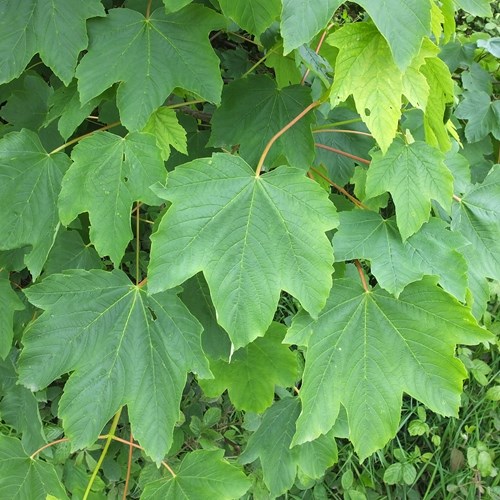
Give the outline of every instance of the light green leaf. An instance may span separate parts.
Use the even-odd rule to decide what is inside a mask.
[[[88,0],[84,2],[77,0],[24,0],[20,2],[16,0],[3,0],[0,4],[0,32],[2,36],[0,43],[0,83],[5,83],[19,76],[35,54],[39,53],[41,58],[67,86],[74,74],[79,53],[87,47],[88,40],[86,28],[86,20],[92,17],[103,16],[105,13],[100,0]]]
[[[52,465],[40,460],[31,459],[26,453],[18,439],[0,434],[0,497],[5,499],[14,500],[46,500],[48,495],[52,495],[60,500],[64,500],[68,498],[64,489],[59,480],[56,472]]]
[[[168,160],[170,153],[170,146],[172,146],[181,153],[187,155],[187,142],[186,131],[178,122],[176,112],[166,107],[161,107],[152,113],[143,131],[151,134],[155,136],[157,144],[162,153],[163,160]]]
[[[185,455],[175,476],[154,481],[146,485],[141,496],[141,500],[201,500],[211,498],[219,500],[230,500],[242,497],[252,484],[240,469],[223,458],[224,450],[196,450]]]
[[[392,55],[386,41],[378,31],[374,25],[367,23],[353,23],[345,26],[327,38],[327,43],[339,48],[335,69],[335,77],[330,96],[332,108],[337,106],[340,102],[344,101],[352,94],[359,114],[368,127],[383,151],[387,150],[396,134],[399,119],[401,115],[401,96],[403,89],[401,72],[392,59]]]
[[[229,149],[238,143],[241,156],[251,165],[256,165],[260,156],[271,137],[292,120],[312,102],[309,88],[297,85],[278,90],[275,81],[267,76],[253,75],[243,80],[238,80],[225,87],[222,98],[222,105],[216,110],[212,119],[212,133],[209,144],[216,147],[224,147]],[[275,142],[266,159],[266,165],[271,166],[281,155],[286,157],[292,166],[304,169],[308,168],[313,158],[314,150],[312,133],[310,128],[314,118],[311,112],[303,118]]]
[[[13,320],[15,311],[23,310],[24,306],[22,302],[18,297],[12,288],[9,278],[9,274],[0,269],[0,358],[4,360],[12,346],[13,333]]]
[[[412,260],[408,247],[404,245],[393,219],[385,220],[377,213],[369,211],[355,211],[339,213],[340,222],[339,229],[333,238],[335,261],[358,259],[366,259],[370,260],[372,272],[380,286],[395,295],[399,295],[406,285],[422,278],[424,273]]]
[[[78,88],[83,104],[96,97],[115,83],[120,82],[117,93],[117,102],[122,123],[130,130],[139,130],[144,127],[151,113],[162,104],[175,87],[180,87],[208,101],[219,103],[222,84],[219,68],[219,60],[210,45],[207,33],[223,26],[223,18],[213,11],[198,5],[189,5],[177,12],[166,14],[163,8],[155,10],[147,21],[140,12],[122,8],[111,9],[105,18],[93,20],[89,24],[90,42],[88,51],[77,68]]]
[[[191,0],[163,0],[164,5],[165,3],[165,8],[167,13],[172,12],[176,12],[193,1]]]
[[[240,410],[261,413],[273,403],[275,386],[288,387],[293,385],[298,374],[298,366],[295,354],[282,342],[286,332],[284,325],[273,323],[264,337],[258,338],[246,346],[239,349],[233,354],[229,363],[222,361],[211,362],[210,367],[215,378],[211,380],[199,380],[199,384],[208,397],[218,397],[226,388],[233,405]]]
[[[208,364],[201,349],[201,326],[172,291],[148,297],[143,289],[133,285],[122,271],[76,270],[47,277],[38,285],[28,288],[25,292],[30,302],[45,311],[35,322],[31,323],[23,338],[24,348],[20,358],[19,377],[22,384],[33,390],[41,389],[65,373],[71,373],[59,405],[59,415],[62,419],[66,435],[70,438],[73,450],[92,444],[104,426],[122,405],[126,404],[134,435],[156,462],[160,462],[172,444],[172,432],[179,415],[179,404],[186,380],[186,372],[192,370],[205,377],[209,377]],[[81,418],[92,414],[92,418]]]
[[[482,184],[475,185],[464,195],[459,203],[454,203],[453,207],[451,229],[463,234],[472,244],[474,251],[473,261],[476,268],[480,269],[483,275],[495,279],[500,279],[500,252],[498,252],[498,243],[500,239],[500,165],[495,165]]]
[[[468,268],[467,263],[462,253],[464,247],[468,246],[468,241],[459,233],[449,231],[445,222],[437,218],[431,218],[420,230],[406,241],[405,245],[409,252],[412,265],[422,270],[425,274],[438,276],[440,285],[448,292],[464,303],[465,301],[466,290],[468,285],[467,272]]]
[[[397,300],[381,290],[365,291],[362,286],[348,279],[335,280],[329,300],[317,320],[312,320],[304,311],[297,314],[285,341],[294,342],[295,334],[307,330],[313,332],[308,340],[305,370],[300,395],[303,406],[292,445],[301,444],[328,432],[336,421],[341,404],[346,408],[349,422],[350,438],[361,460],[381,448],[395,435],[399,425],[402,394],[406,393],[423,403],[432,410],[443,415],[457,415],[463,379],[467,376],[464,366],[454,355],[456,343],[471,344],[492,340],[493,336],[478,326],[470,311],[428,279],[408,285]]]
[[[280,16],[281,4],[280,0],[219,0],[219,4],[225,16],[230,18],[236,22],[239,26],[249,33],[258,36],[264,31]]]
[[[343,2],[342,0],[316,0],[312,2],[305,0],[283,0],[281,20],[281,32],[284,42],[284,53],[285,55],[302,45],[310,42],[313,37],[322,29],[324,29],[336,10]]]
[[[126,247],[133,236],[130,223],[130,214],[133,202],[139,200],[149,204],[160,204],[158,199],[149,187],[157,182],[165,182],[166,171],[154,137],[150,134],[140,133],[130,133],[125,138],[106,132],[98,132],[78,144],[72,151],[73,164],[69,169],[62,182],[62,187],[59,199],[59,213],[62,224],[67,225],[83,212],[88,212],[91,224],[90,239],[101,256],[109,255],[112,261],[118,266],[123,256]]]
[[[491,7],[490,6],[491,0],[454,0],[458,7],[466,11],[475,16],[486,17],[491,17],[492,15]]]
[[[32,392],[26,388],[17,384],[18,377],[12,359],[9,358],[3,361],[0,360],[0,396],[3,396],[0,401],[0,418],[8,425],[13,427],[17,432],[21,434],[21,442],[25,450],[29,453],[33,453],[47,442],[44,433],[37,400]]]
[[[54,240],[59,224],[59,220],[56,206],[63,175],[71,160],[63,153],[48,155],[36,134],[25,129],[20,132],[13,132],[0,140],[0,210],[2,214],[0,221],[0,250],[8,250],[30,245],[32,250],[25,256],[25,263],[35,280],[40,274]]]
[[[415,142],[411,144],[406,144],[398,138],[391,146],[385,155],[380,152],[375,152],[372,156],[372,161],[367,175],[366,188],[366,195],[371,198],[382,194],[386,191],[390,191],[396,207],[396,219],[403,241],[416,232],[429,219],[432,199],[438,201],[445,210],[450,210],[453,191],[453,176],[444,163],[444,155],[438,150],[423,142]]]
[[[440,149],[445,152],[449,150],[451,145],[447,129],[443,121],[447,104],[452,104],[454,100],[454,84],[449,69],[441,59],[436,57],[426,59],[426,62],[420,68],[420,72],[425,76],[430,89],[424,116],[424,122],[425,136],[427,143]]]
[[[358,4],[365,8],[377,27],[389,44],[394,59],[399,68],[404,71],[419,51],[423,38],[429,34],[431,26],[431,0],[355,0]],[[400,28],[404,25],[404,30]]]
[[[257,178],[251,167],[240,158],[225,154],[216,154],[210,159],[200,159],[176,168],[170,175],[165,193],[172,204],[152,237],[151,260],[148,275],[148,287],[153,293],[179,285],[199,271],[204,272],[216,310],[219,324],[225,328],[236,348],[242,347],[265,333],[273,318],[282,288],[298,299],[306,310],[315,316],[321,310],[331,285],[333,253],[325,232],[337,225],[336,208],[330,203],[324,190],[301,171],[290,167],[281,167]]]
[[[470,142],[475,142],[479,141],[491,133],[496,139],[500,140],[500,101],[491,101],[490,97],[486,92],[476,90],[472,92],[468,91],[464,92],[462,101],[455,110],[455,115],[459,118],[468,120],[465,129],[465,133],[466,139]]]

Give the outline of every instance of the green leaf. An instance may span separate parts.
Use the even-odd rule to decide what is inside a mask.
[[[281,4],[280,0],[219,0],[219,4],[225,16],[232,19],[242,28],[249,33],[258,36],[268,28],[279,16],[281,8]]]
[[[130,130],[140,130],[145,126],[151,113],[162,104],[175,87],[180,87],[210,102],[219,103],[222,84],[219,68],[219,60],[212,49],[207,36],[210,31],[222,27],[222,18],[214,12],[198,5],[189,5],[177,12],[166,14],[163,8],[155,10],[148,20],[141,13],[128,9],[111,9],[105,18],[93,20],[89,24],[90,42],[88,51],[77,68],[78,87],[83,105],[115,83],[120,82],[117,93],[117,102],[122,123]]]
[[[5,83],[19,76],[35,54],[39,53],[41,58],[67,86],[74,74],[79,53],[87,47],[88,40],[86,26],[87,19],[105,14],[100,0],[90,0],[83,2],[76,0],[24,0],[20,2],[16,0],[3,0],[0,4],[0,32],[2,36],[0,43],[0,83]]]
[[[491,17],[492,15],[491,7],[490,6],[491,0],[454,0],[458,7],[466,11],[475,16],[487,17]]]
[[[287,346],[282,344],[286,331],[284,325],[273,323],[264,337],[258,338],[246,346],[237,350],[232,356],[230,362],[221,361],[211,362],[210,367],[215,378],[211,380],[199,380],[199,384],[208,397],[218,397],[226,388],[233,405],[240,410],[261,413],[273,403],[275,386],[288,387],[293,385],[297,377],[298,367],[296,356]]]
[[[151,260],[148,275],[148,287],[153,293],[176,286],[202,270],[209,285],[219,324],[225,328],[236,348],[242,347],[265,333],[273,318],[282,288],[299,299],[305,309],[315,316],[321,310],[331,285],[333,253],[325,232],[337,225],[336,210],[321,187],[306,177],[302,171],[288,167],[281,167],[257,178],[251,167],[240,158],[225,154],[216,154],[210,159],[200,159],[179,167],[170,174],[165,195],[172,203],[152,239]]]
[[[44,433],[37,400],[31,391],[22,386],[17,384],[18,377],[12,359],[9,358],[3,361],[0,360],[0,396],[2,396],[0,403],[0,417],[6,424],[13,427],[17,432],[21,434],[21,442],[25,450],[29,453],[33,453],[47,442]]]
[[[431,2],[427,0],[355,0],[358,4],[365,8],[377,27],[389,44],[394,60],[403,72],[419,51],[423,38],[429,34],[431,17]],[[404,30],[400,28],[404,25]]]
[[[475,142],[479,141],[491,133],[496,139],[500,140],[500,101],[491,101],[489,96],[485,91],[477,91],[472,92],[466,91],[463,95],[463,99],[455,111],[455,117],[468,120],[465,129],[465,133],[466,139],[470,142]]]
[[[426,142],[430,145],[437,147],[445,152],[450,149],[451,145],[447,129],[443,121],[447,104],[453,104],[454,100],[454,83],[449,70],[445,63],[439,58],[435,57],[426,59],[426,62],[420,68],[420,72],[425,76],[430,89],[424,116],[424,125]]]
[[[335,261],[342,261],[356,259],[368,259],[371,263],[371,271],[376,278],[380,286],[396,296],[402,291],[407,284],[421,279],[424,273],[412,260],[408,247],[404,245],[393,219],[384,220],[379,214],[369,211],[356,211],[339,213],[340,222],[339,229],[333,238]]]
[[[223,458],[224,450],[196,450],[185,455],[175,476],[154,481],[146,485],[141,496],[141,500],[201,500],[209,498],[224,500],[236,499],[242,497],[249,488],[251,483],[240,469]]]
[[[290,446],[295,429],[295,422],[300,412],[300,404],[298,398],[285,398],[273,404],[265,413],[259,428],[251,435],[246,448],[240,457],[241,463],[250,463],[259,458],[263,471],[264,481],[273,498],[287,492],[293,486],[297,473],[298,466],[306,475],[312,478],[319,479],[324,473],[327,468],[332,466],[337,460],[337,449],[335,440],[331,432],[327,435],[321,436],[316,440],[291,449]]]
[[[18,439],[0,434],[0,498],[16,500],[45,500],[49,494],[61,500],[68,498],[64,489],[59,480],[56,472],[52,465],[42,461],[31,459],[26,453]]]
[[[335,281],[329,300],[317,320],[313,320],[303,311],[297,315],[286,338],[286,342],[304,342],[304,332],[312,332],[307,342],[306,364],[300,396],[303,406],[292,445],[301,444],[328,432],[336,421],[341,404],[346,408],[349,422],[350,438],[361,460],[381,448],[397,433],[403,391],[422,402],[433,411],[445,415],[457,415],[463,380],[466,376],[466,369],[454,355],[456,343],[472,344],[492,340],[492,335],[478,326],[467,308],[436,286],[433,280],[427,279],[409,285],[397,300],[381,290],[367,292],[352,280],[340,279]]]
[[[459,203],[454,203],[451,226],[452,230],[462,233],[472,244],[475,251],[473,258],[474,265],[488,278],[500,279],[500,254],[497,249],[500,238],[500,165],[495,165],[482,184],[475,185],[464,195]]]
[[[160,462],[172,444],[172,432],[179,415],[179,404],[186,380],[186,371],[192,370],[206,377],[211,376],[200,343],[201,327],[172,291],[148,297],[144,290],[132,284],[122,271],[76,270],[47,277],[43,282],[26,290],[26,294],[31,303],[45,311],[35,322],[31,323],[23,338],[24,347],[20,360],[20,382],[33,390],[41,389],[65,373],[71,373],[59,405],[59,413],[74,450],[92,444],[106,423],[121,406],[126,404],[134,435],[156,462]]]
[[[59,220],[56,206],[63,175],[70,162],[68,157],[62,153],[48,155],[36,134],[25,129],[20,132],[13,132],[0,140],[0,210],[2,214],[0,221],[0,250],[9,250],[28,245],[33,247],[25,257],[25,263],[35,280],[40,273],[53,243],[59,224]]]
[[[179,124],[175,111],[165,107],[161,107],[152,113],[143,131],[155,135],[157,144],[162,153],[163,160],[168,160],[170,153],[170,146],[172,146],[181,153],[187,155],[187,145],[186,130]]]
[[[309,89],[298,85],[278,89],[275,81],[267,76],[253,75],[243,80],[237,80],[224,88],[221,107],[216,110],[212,119],[212,133],[209,145],[217,147],[224,147],[229,149],[238,143],[241,156],[251,165],[256,165],[260,156],[269,140],[312,102]],[[314,152],[313,139],[310,127],[314,119],[310,112],[275,142],[266,159],[266,166],[272,166],[280,156],[285,156],[291,165],[306,170],[312,161]]]
[[[313,37],[322,29],[324,29],[338,7],[343,3],[342,0],[318,0],[311,2],[304,0],[283,0],[281,20],[281,32],[284,42],[284,53],[285,55],[302,45],[310,42]]]
[[[13,330],[13,320],[15,311],[24,310],[24,305],[12,288],[9,279],[9,274],[0,269],[0,358],[4,360],[11,348],[14,333]]]
[[[368,127],[383,151],[387,150],[396,134],[399,119],[401,115],[401,96],[403,89],[401,72],[394,62],[387,42],[378,31],[374,25],[365,23],[353,23],[345,26],[328,37],[327,42],[340,49],[335,66],[335,77],[330,96],[332,107],[336,107],[341,102],[346,100],[352,93],[359,114]]]
[[[139,200],[149,204],[159,204],[158,200],[149,187],[157,182],[165,182],[166,171],[154,137],[150,134],[140,133],[130,133],[125,138],[106,132],[97,132],[77,145],[72,152],[73,165],[68,170],[62,182],[62,187],[59,199],[59,213],[62,224],[67,225],[83,212],[88,212],[90,217],[90,239],[101,256],[109,255],[114,264],[118,266],[133,235],[130,225],[130,214],[133,202]]]
[[[415,142],[411,144],[406,144],[398,138],[391,146],[385,155],[380,152],[375,152],[372,156],[372,161],[367,175],[366,188],[367,197],[374,197],[382,194],[386,191],[390,191],[396,207],[396,219],[403,241],[419,230],[423,223],[429,219],[432,199],[438,201],[445,210],[450,210],[453,191],[453,176],[444,163],[444,155],[438,150],[423,142]]]

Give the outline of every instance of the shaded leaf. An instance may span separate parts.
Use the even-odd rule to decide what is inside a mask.
[[[274,316],[282,288],[300,300],[304,308],[315,315],[321,310],[330,288],[333,256],[325,231],[337,225],[336,211],[322,188],[297,169],[281,167],[257,178],[250,166],[240,158],[225,154],[216,154],[210,159],[200,159],[176,168],[170,175],[163,197],[173,202],[152,238],[151,260],[148,275],[148,287],[153,293],[179,285],[199,271],[204,272],[216,310],[219,324],[225,328],[236,348],[242,347],[265,333]]]
[[[15,312],[24,309],[24,305],[12,288],[9,278],[9,274],[0,269],[0,358],[4,360],[11,348],[14,333],[13,330],[13,321]]]
[[[70,162],[68,157],[62,153],[49,155],[42,146],[37,134],[24,129],[20,132],[13,132],[0,140],[0,210],[3,215],[0,221],[0,250],[14,249],[27,245],[32,247],[25,257],[25,262],[34,279],[39,275],[54,241],[59,223],[56,205],[63,175]]]
[[[126,404],[134,435],[155,461],[160,462],[172,443],[172,431],[179,414],[179,404],[186,380],[186,371],[192,370],[206,377],[211,376],[200,345],[201,327],[172,291],[148,297],[144,290],[133,285],[122,271],[76,270],[47,277],[41,283],[26,290],[29,301],[45,311],[25,332],[19,370],[21,383],[33,390],[41,389],[65,373],[72,372],[66,385],[59,406],[59,415],[62,419],[66,435],[70,438],[73,450],[92,444],[106,423],[121,406]]]
[[[434,280],[428,279],[408,285],[397,300],[381,290],[366,292],[361,285],[346,279],[335,280],[329,300],[317,320],[313,320],[303,311],[297,315],[286,338],[286,342],[301,343],[307,339],[306,364],[300,396],[303,405],[292,444],[302,444],[328,432],[335,423],[341,404],[346,408],[349,422],[350,438],[361,460],[381,448],[397,433],[403,391],[422,402],[433,411],[445,415],[457,415],[463,380],[466,376],[466,369],[454,355],[456,343],[474,344],[492,339],[491,334],[479,327],[467,308],[436,286]],[[309,338],[304,333],[312,332]]]
[[[212,119],[212,132],[209,145],[229,149],[238,143],[241,156],[251,165],[256,165],[260,156],[271,137],[292,120],[312,102],[309,89],[298,85],[278,89],[275,81],[267,76],[253,75],[243,80],[238,80],[224,87],[221,106],[216,110]],[[291,165],[300,168],[307,169],[313,158],[314,151],[312,134],[310,127],[314,118],[310,112],[275,142],[266,159],[266,165],[271,167],[281,155],[287,158]]]
[[[500,101],[491,101],[489,95],[482,91],[476,91],[472,92],[466,91],[463,95],[463,99],[455,111],[455,115],[459,118],[468,120],[465,129],[465,133],[466,139],[470,142],[475,142],[481,140],[490,133],[496,138],[500,140]]]
[[[111,9],[106,17],[89,22],[90,43],[88,51],[77,68],[78,87],[83,105],[115,83],[120,82],[117,93],[117,102],[122,123],[130,130],[138,130],[143,128],[152,112],[162,104],[175,87],[180,87],[208,101],[219,103],[222,84],[219,68],[219,60],[211,48],[207,35],[212,30],[222,27],[222,18],[213,11],[198,5],[189,5],[177,12],[166,14],[164,8],[156,9],[147,21],[140,12],[122,8]]]
[[[210,367],[215,379],[209,380],[199,380],[199,384],[208,397],[218,397],[226,388],[233,404],[237,409],[259,413],[263,411],[273,403],[275,386],[288,387],[294,384],[298,373],[298,366],[295,354],[282,342],[286,332],[285,326],[274,322],[263,337],[258,338],[251,343],[235,351],[228,363],[224,361],[211,361]]]
[[[154,481],[146,485],[141,496],[141,500],[201,500],[209,498],[216,498],[222,500],[228,500],[240,498],[249,488],[251,484],[240,468],[233,465],[223,458],[224,450],[196,450],[185,455],[175,476]]]
[[[242,28],[246,31],[257,36],[267,29],[279,16],[281,8],[281,4],[280,0],[219,0],[219,4],[225,16],[232,19]]]

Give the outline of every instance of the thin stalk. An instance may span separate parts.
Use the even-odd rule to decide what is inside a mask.
[[[100,469],[108,450],[116,430],[122,410],[122,408],[120,408],[114,417],[111,425],[108,437],[105,443],[102,451],[98,461],[93,471],[84,494],[83,500],[87,500],[94,482]]]
[[[67,147],[76,143],[88,137],[89,137],[95,133],[100,131],[104,131],[115,127],[121,125],[121,121],[117,121],[107,125],[95,130],[82,135],[71,140],[58,147],[48,154],[51,155],[62,151]]]
[[[335,183],[321,172],[314,167],[310,167],[310,169],[323,179],[338,191],[348,198],[353,204],[362,209],[370,209],[356,198],[353,196],[342,187]]]
[[[146,13],[145,15],[146,19],[149,19],[151,11],[152,1],[153,0],[148,0],[147,6],[146,9]]]
[[[361,131],[352,130],[346,129],[332,129],[328,128],[330,129],[321,129],[313,130],[313,133],[343,133],[361,135],[371,137],[373,137],[373,135],[369,133]]]
[[[319,101],[314,101],[286,125],[280,130],[270,139],[265,148],[260,158],[256,168],[256,177],[259,178],[266,157],[270,150],[272,146],[276,141],[282,135],[303,117],[311,110],[320,105],[322,103]]]
[[[315,143],[315,146],[319,148],[327,150],[355,160],[361,163],[368,165],[370,165],[370,161],[362,158],[343,151],[323,144],[317,143]]]
[[[453,199],[458,202],[461,203],[462,201],[462,199],[456,195],[454,193],[453,195]]]
[[[259,66],[273,53],[279,48],[282,46],[280,45],[276,47],[274,47],[270,50],[262,57],[248,70],[240,77],[244,78],[250,74]]]
[[[132,460],[134,446],[133,445],[134,437],[133,439],[133,434],[131,431],[130,435],[129,444],[129,449],[127,465],[126,479],[125,482],[122,500],[126,500],[128,491],[131,472]]]
[[[136,281],[136,285],[138,285],[140,277],[139,275],[140,269],[140,219],[139,215],[140,211],[140,207],[139,202],[136,202],[136,223],[135,227],[136,237],[135,261],[135,267],[136,275],[135,279]]]
[[[203,103],[207,102],[204,100],[190,100],[192,101],[187,101],[180,103],[178,103],[167,106],[166,107],[170,109],[174,109],[190,105]]]
[[[349,124],[362,122],[362,118],[352,118],[354,119],[345,120],[337,122],[326,124],[320,127],[314,129],[314,131],[321,131],[323,126],[323,128],[332,128],[344,125],[348,125]]]
[[[362,284],[365,291],[365,292],[369,292],[370,291],[365,278],[364,272],[360,263],[358,259],[355,259],[354,262],[355,264],[361,279]]]

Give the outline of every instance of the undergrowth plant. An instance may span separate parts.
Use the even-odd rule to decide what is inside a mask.
[[[498,305],[490,300],[500,277],[500,105],[498,99],[500,39],[494,36],[495,17],[487,0],[294,1],[290,0],[0,0],[0,499],[128,498],[154,499],[309,498],[364,498],[392,491],[395,497],[469,493],[462,481],[441,485],[424,470],[431,461],[440,466],[436,450],[447,437],[436,432],[433,423],[458,414],[467,371],[484,388],[484,398],[498,402],[498,364],[473,353],[494,352]],[[450,441],[455,461],[466,462],[479,480],[496,477],[495,452],[468,422],[469,442]],[[456,31],[456,19],[490,19],[487,33]],[[419,441],[406,448],[393,439],[401,429]],[[383,473],[364,474],[380,458]],[[414,487],[420,476],[428,479],[423,488]]]

